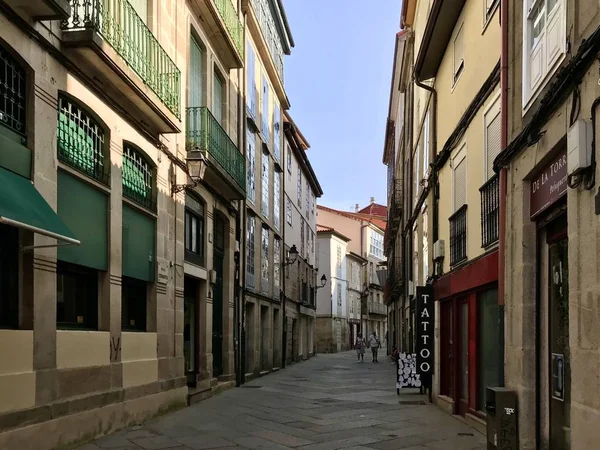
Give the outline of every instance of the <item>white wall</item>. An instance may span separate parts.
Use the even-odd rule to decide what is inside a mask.
[[[318,316],[329,316],[332,314],[331,279],[331,272],[329,268],[331,267],[330,260],[331,262],[331,250],[330,235],[319,235],[317,241],[318,263],[322,272],[324,272],[327,277],[327,283],[325,287],[317,290],[317,307],[316,311]]]
[[[348,309],[347,300],[347,291],[348,285],[346,253],[347,253],[347,242],[333,235],[330,240],[330,265],[329,263],[330,278],[332,283],[331,288],[331,294],[332,316],[337,317],[346,318]],[[337,263],[338,247],[341,255],[341,270],[338,274]],[[341,306],[338,304],[341,296]]]

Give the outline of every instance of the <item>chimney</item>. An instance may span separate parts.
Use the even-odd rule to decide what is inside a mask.
[[[358,213],[360,209],[359,204],[355,204],[355,212]]]
[[[372,197],[370,199],[370,203],[372,206],[375,202],[375,199],[376,198]]]

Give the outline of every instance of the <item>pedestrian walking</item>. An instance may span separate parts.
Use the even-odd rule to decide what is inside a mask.
[[[369,344],[372,352],[373,360],[372,362],[378,362],[377,357],[378,350],[381,346],[381,344],[379,340],[375,331],[374,330],[369,340]]]
[[[358,362],[363,362],[364,364],[365,341],[361,334],[362,333],[358,333],[356,338],[355,347],[357,355]]]

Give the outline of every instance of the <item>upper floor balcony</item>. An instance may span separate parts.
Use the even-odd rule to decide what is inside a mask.
[[[246,195],[246,162],[244,157],[237,147],[207,107],[188,107],[186,113],[186,146],[188,152],[201,151],[207,160],[207,167],[204,179],[218,191],[231,200],[244,199]]]
[[[376,302],[371,300],[368,303],[368,310],[369,314],[382,315],[387,315],[387,307],[385,304]]]
[[[36,20],[62,20],[68,18],[71,13],[71,8],[68,0],[6,0],[6,2],[12,9],[30,16]]]
[[[70,0],[71,14],[62,24],[64,49],[77,64],[120,109],[154,134],[165,133],[176,133],[180,131],[181,111],[181,72],[146,24],[127,0]]]
[[[236,9],[232,0],[191,0],[190,4],[192,9],[203,19],[203,23],[206,27],[209,35],[223,63],[228,69],[241,68],[244,64],[244,26]]]

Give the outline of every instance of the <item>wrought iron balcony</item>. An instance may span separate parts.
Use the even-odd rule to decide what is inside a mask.
[[[186,145],[188,152],[202,150],[210,165],[219,169],[224,176],[229,179],[228,183],[236,192],[229,192],[230,198],[244,198],[246,191],[246,163],[245,159],[229,136],[212,114],[207,107],[188,107],[186,114]],[[205,177],[211,177],[210,172]],[[218,186],[219,180],[214,180]]]
[[[179,131],[175,122],[168,116],[169,112],[176,120],[181,118],[180,100],[181,90],[181,72],[143,20],[127,0],[70,0],[71,16],[62,22],[63,40],[66,50],[77,50],[78,63],[82,69],[94,74],[101,82],[101,88],[134,115],[136,110],[144,115],[139,119],[156,126],[158,132],[174,132]],[[141,80],[137,81],[135,75]]]
[[[467,259],[467,205],[464,205],[456,211],[449,219],[450,227],[450,265],[453,266]]]
[[[233,42],[238,53],[243,59],[244,51],[244,27],[231,0],[213,0],[218,11],[224,23],[229,35]]]
[[[482,241],[482,247],[486,248],[498,241],[499,225],[499,178],[497,174],[491,178],[480,188],[481,200],[481,219]]]

